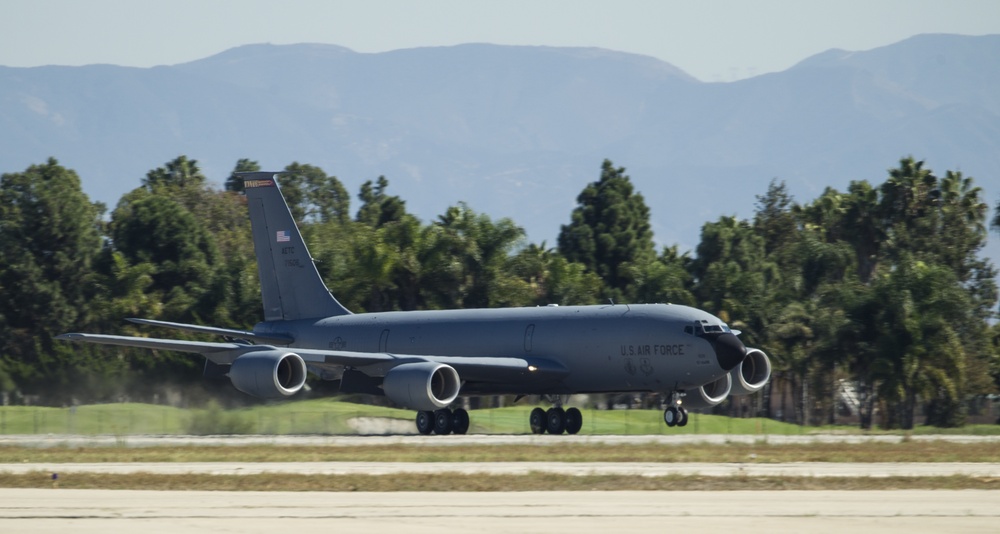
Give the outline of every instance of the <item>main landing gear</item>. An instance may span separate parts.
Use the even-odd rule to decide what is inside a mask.
[[[416,417],[416,423],[417,429],[420,434],[427,435],[433,433],[440,435],[446,435],[451,433],[458,434],[467,434],[470,424],[470,420],[468,412],[464,409],[460,408],[453,410],[445,408],[434,411],[418,411]]]
[[[671,402],[664,412],[664,421],[668,427],[680,426],[681,427],[685,426],[688,422],[688,411],[681,406],[681,399],[682,394],[675,392],[671,396]]]
[[[554,407],[547,410],[540,408],[536,408],[532,410],[529,419],[531,430],[533,434],[541,434],[547,432],[551,434],[560,434],[564,433],[572,434],[576,434],[581,430],[583,422],[580,410],[574,407],[566,409],[559,407]]]

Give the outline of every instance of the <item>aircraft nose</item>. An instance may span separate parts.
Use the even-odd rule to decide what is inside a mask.
[[[743,343],[732,333],[727,332],[714,337],[710,342],[716,354],[717,360],[720,366],[723,370],[728,371],[734,368],[742,362],[746,356],[747,350]]]

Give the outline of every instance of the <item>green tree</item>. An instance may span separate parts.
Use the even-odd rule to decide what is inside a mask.
[[[379,176],[375,184],[369,180],[362,184],[359,197],[362,203],[356,216],[356,221],[376,228],[402,219],[405,214],[405,202],[397,196],[391,196],[386,193],[389,183],[385,176]]]
[[[327,175],[321,168],[311,165],[294,162],[285,168],[280,178],[282,193],[288,203],[293,216],[298,223],[335,221],[341,223],[349,221],[350,198],[343,184],[334,176]]]
[[[694,294],[700,306],[717,314],[726,321],[732,320],[752,341],[762,339],[771,308],[769,297],[781,281],[778,266],[767,257],[763,238],[755,234],[749,222],[731,217],[721,217],[717,222],[705,224],[702,229],[701,240],[696,251],[696,257],[691,263],[691,270],[694,280]]]
[[[879,355],[876,361],[875,375],[881,381],[880,394],[886,402],[888,426],[909,429],[913,427],[918,398],[922,397],[933,407],[928,422],[940,426],[958,426],[963,423],[962,408],[964,389],[966,356],[954,326],[964,320],[968,304],[967,296],[949,269],[940,265],[929,265],[919,261],[903,261],[898,263],[894,270],[879,278],[873,290],[881,306],[877,321],[882,326],[878,341]]]
[[[532,299],[527,303],[539,306],[554,304],[563,305],[580,305],[595,304],[601,300],[603,289],[601,281],[595,273],[588,272],[582,264],[570,262],[553,249],[546,247],[544,241],[541,245],[530,244],[522,249],[511,258],[510,271],[526,283]]]
[[[680,254],[676,245],[669,247],[664,247],[660,255],[651,261],[644,264],[627,264],[626,269],[629,277],[633,280],[632,289],[635,301],[646,303],[672,303],[688,305],[695,305],[696,300],[692,292],[693,280],[689,270],[692,260],[687,253]]]
[[[120,200],[111,218],[131,217],[135,203],[152,202],[163,209],[164,201],[175,203],[192,216],[199,232],[191,235],[191,242],[208,240],[216,252],[206,257],[204,278],[199,282],[192,282],[192,287],[176,287],[177,303],[162,309],[164,313],[175,315],[180,312],[181,304],[196,296],[200,304],[189,313],[216,324],[249,327],[259,320],[259,283],[249,226],[246,221],[246,198],[234,191],[220,191],[213,188],[197,166],[197,161],[180,156],[162,166],[148,172],[142,186],[128,193]],[[168,289],[161,284],[164,271],[174,271],[177,265],[154,265],[155,280],[149,291],[162,294]],[[252,170],[257,166],[256,162],[244,159],[239,161],[234,172]],[[131,250],[122,251],[130,268],[137,266]],[[203,247],[205,243],[195,243],[194,248]],[[137,244],[133,242],[124,246],[133,247]]]
[[[212,237],[192,214],[181,205],[164,196],[152,195],[123,206],[113,212],[110,228],[115,250],[121,252],[130,265],[148,264],[153,267],[149,290],[161,296],[165,313],[174,320],[192,321],[210,314],[211,303],[206,301],[199,302],[208,292],[214,280],[218,252]]]
[[[70,347],[52,339],[57,334],[83,329],[94,320],[96,309],[91,302],[98,296],[94,282],[93,264],[101,249],[100,222],[103,205],[91,203],[81,189],[79,176],[51,158],[44,164],[31,166],[22,173],[2,174],[0,180],[0,275],[0,373],[7,376],[7,388],[13,383],[24,392],[44,395],[43,402],[64,402],[83,391],[86,375],[107,373],[109,363],[89,358],[90,351]]]
[[[632,274],[626,265],[646,265],[655,258],[648,208],[641,194],[634,192],[633,186],[623,167],[615,168],[610,160],[604,160],[599,180],[587,185],[577,198],[578,205],[573,211],[570,224],[562,226],[558,239],[558,250],[567,260],[585,265],[589,271],[596,273],[603,281],[610,297],[618,299],[634,299],[634,292]]]
[[[183,154],[161,167],[149,171],[143,181],[143,185],[153,190],[162,187],[186,187],[199,186],[205,184],[206,178],[198,166],[196,160],[189,159]]]
[[[458,284],[448,291],[461,308],[482,308],[523,304],[530,300],[530,291],[526,283],[507,271],[511,253],[524,237],[524,230],[509,219],[505,218],[495,222],[485,215],[476,213],[463,203],[448,209],[435,224],[441,228],[443,234],[437,245],[447,247],[460,269]]]

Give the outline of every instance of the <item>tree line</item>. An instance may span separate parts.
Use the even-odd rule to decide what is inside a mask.
[[[854,180],[844,192],[829,188],[808,204],[794,201],[784,183],[774,180],[757,199],[752,219],[723,216],[702,226],[700,241],[693,253],[654,245],[647,204],[624,170],[605,159],[597,180],[585,186],[555,245],[527,242],[524,230],[509,218],[495,220],[460,202],[429,222],[407,213],[405,200],[391,193],[385,176],[362,184],[356,209],[343,183],[314,165],[292,163],[283,170],[282,191],[328,286],[348,309],[366,311],[593,304],[606,301],[695,305],[721,317],[772,358],[774,375],[763,396],[748,397],[749,406],[722,405],[716,409],[777,418],[805,424],[825,424],[849,398],[863,426],[909,428],[921,422],[939,426],[961,426],[975,400],[997,392],[1000,384],[1000,330],[993,321],[998,295],[995,266],[980,255],[986,242],[989,209],[973,179],[948,170],[941,178],[908,156],[878,184]],[[128,398],[151,401],[175,387],[200,387],[203,361],[191,355],[59,342],[53,336],[72,331],[155,336],[123,320],[127,316],[251,329],[261,318],[259,285],[242,184],[235,173],[261,170],[256,161],[240,159],[221,189],[212,185],[193,159],[181,156],[147,173],[139,187],[125,194],[111,211],[82,193],[79,176],[53,159],[0,178],[0,388],[6,401],[63,404]],[[988,222],[1000,229],[1000,218]]]

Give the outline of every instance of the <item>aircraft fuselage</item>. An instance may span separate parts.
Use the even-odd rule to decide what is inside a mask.
[[[469,357],[524,357],[554,362],[566,368],[568,375],[558,382],[560,393],[685,390],[715,380],[726,374],[710,342],[694,334],[692,327],[699,321],[725,327],[719,319],[703,311],[680,305],[609,305],[599,306],[548,307],[392,312],[345,315],[313,320],[258,324],[256,332],[282,331],[295,338],[295,347],[375,353]],[[520,380],[510,384],[469,384],[463,392],[533,393],[532,382]],[[378,375],[380,363],[363,370]],[[544,384],[545,391],[552,393],[552,384]]]

